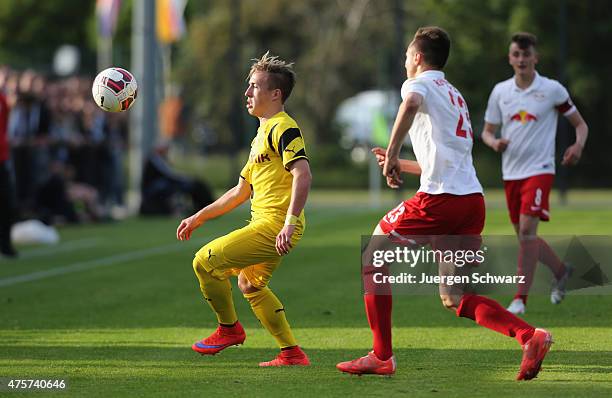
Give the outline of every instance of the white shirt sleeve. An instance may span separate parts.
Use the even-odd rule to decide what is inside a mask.
[[[416,93],[420,94],[423,98],[424,101],[428,92],[428,88],[425,83],[421,79],[412,78],[414,79],[409,79],[404,82],[401,89],[401,97],[404,101],[409,93]]]
[[[488,123],[498,125],[502,124],[502,113],[499,105],[498,90],[498,86],[495,86],[490,95],[487,106],[485,114],[485,122]]]
[[[555,92],[554,104],[556,108],[563,116],[567,116],[571,114],[577,110],[572,101],[566,88],[559,82],[555,81],[555,87],[554,94]]]

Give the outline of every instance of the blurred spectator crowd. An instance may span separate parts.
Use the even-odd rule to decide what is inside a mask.
[[[61,223],[75,223],[110,219],[114,210],[124,208],[124,180],[123,159],[127,138],[127,118],[125,113],[114,114],[101,111],[91,99],[92,78],[76,76],[58,79],[51,79],[32,70],[17,71],[5,66],[0,66],[0,92],[4,93],[10,110],[7,127],[7,135],[10,147],[10,163],[15,180],[15,220],[38,219],[48,224]]]

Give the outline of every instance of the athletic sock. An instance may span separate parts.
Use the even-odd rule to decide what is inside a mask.
[[[518,260],[518,264],[517,275],[524,276],[524,283],[518,285],[518,289],[515,298],[522,298],[524,303],[526,303],[529,290],[532,284],[538,259],[539,248],[539,244],[538,240],[532,239],[527,240],[522,240],[519,242],[520,246]]]
[[[527,303],[528,295],[525,295],[517,293],[516,295],[515,293],[514,299],[518,299],[522,300],[522,302],[526,305]]]
[[[457,309],[457,316],[464,317],[474,320],[477,324],[498,332],[510,337],[514,337],[523,346],[533,335],[535,328],[523,320],[508,311],[495,301],[486,297],[472,294],[465,294],[462,298],[460,304]]]
[[[539,248],[539,260],[544,264],[550,269],[557,280],[562,278],[566,271],[565,266],[554,251],[543,238],[538,238]]]
[[[269,288],[266,287],[255,292],[244,294],[244,297],[248,300],[255,315],[270,334],[274,337],[281,348],[296,346],[297,344],[285,315],[285,311],[283,305]]]
[[[389,266],[377,267],[371,265],[362,267],[362,280],[365,293],[364,299],[366,314],[373,338],[373,350],[378,359],[383,360],[387,360],[393,355],[392,346],[392,290],[389,283],[376,283],[373,276],[378,273],[388,277],[389,273]]]
[[[229,279],[221,280],[214,277],[199,264],[196,259],[194,262],[194,269],[200,285],[201,290],[205,300],[210,306],[215,313],[219,324],[228,325],[232,325],[236,323],[238,319],[235,309],[233,301],[231,285]]]
[[[378,359],[383,360],[387,360],[393,355],[392,348],[391,318],[392,310],[392,295],[383,295],[365,294],[364,299],[368,321],[373,335],[373,350]]]

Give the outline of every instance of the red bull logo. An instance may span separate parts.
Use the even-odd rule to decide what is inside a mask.
[[[524,125],[525,124],[531,121],[537,121],[537,117],[534,115],[524,110],[522,110],[517,113],[511,116],[510,120],[513,121],[517,121]]]

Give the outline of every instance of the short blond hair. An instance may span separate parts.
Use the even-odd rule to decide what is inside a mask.
[[[289,63],[281,59],[277,56],[272,56],[268,50],[261,58],[252,59],[253,63],[248,76],[249,80],[255,72],[266,72],[268,75],[268,89],[280,89],[282,94],[282,102],[284,103],[290,95],[295,85],[296,75],[293,69],[293,63]]]

